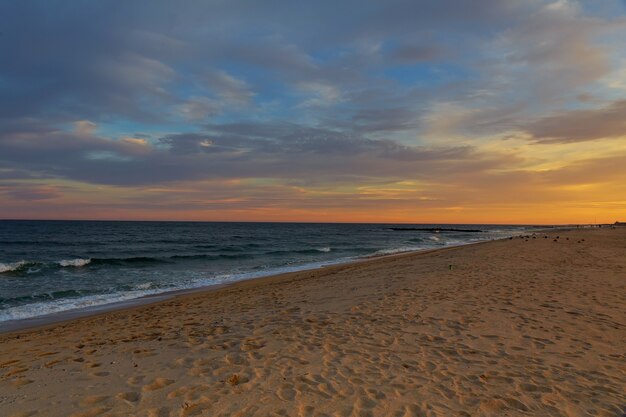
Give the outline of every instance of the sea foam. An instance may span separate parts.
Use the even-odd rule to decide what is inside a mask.
[[[22,260],[22,261],[15,262],[11,263],[0,263],[0,273],[16,271],[20,269],[29,264],[27,261]]]
[[[92,259],[86,259],[76,258],[78,259],[63,260],[59,261],[58,264],[63,267],[81,267],[86,265],[90,263]]]

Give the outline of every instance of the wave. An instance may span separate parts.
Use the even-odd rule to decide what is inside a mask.
[[[32,303],[15,306],[4,310],[0,310],[0,322],[25,319],[73,310],[79,309],[92,308],[118,302],[121,302],[163,292],[163,290],[157,289],[148,289],[144,290],[138,290],[121,293],[84,295],[77,292],[74,294],[67,294],[68,297],[52,299],[44,296]]]
[[[62,260],[57,263],[62,267],[81,267],[91,263],[91,259],[89,257],[88,259],[76,258],[78,259]]]
[[[68,290],[62,290],[38,293],[5,298],[6,297],[0,297],[0,305],[21,304],[28,302],[37,302],[59,300],[64,299],[75,298],[86,295],[83,291],[70,289]]]
[[[217,247],[217,245],[213,244],[197,244],[199,245],[195,245],[192,247],[199,249],[213,249]]]
[[[23,260],[15,262],[9,263],[0,263],[0,273],[13,272],[23,271],[29,268],[37,265],[37,263]]]
[[[409,246],[405,247],[400,247],[396,248],[382,249],[370,254],[363,256],[365,258],[377,257],[389,255],[405,253],[412,252],[425,249],[425,247],[420,247]]]
[[[0,263],[0,273],[15,274],[40,272],[43,269],[51,270],[62,268],[75,268],[84,267],[89,265],[98,266],[112,265],[113,266],[121,266],[136,265],[158,263],[165,263],[166,261],[161,259],[149,257],[133,257],[129,258],[83,258],[67,259],[51,262],[44,262],[23,260],[15,262],[4,263]]]
[[[118,258],[91,258],[91,264],[95,266],[104,266],[108,265],[115,266],[129,266],[133,265],[138,266],[144,265],[157,264],[168,263],[167,259],[146,256],[142,257],[138,257]]]
[[[191,260],[200,259],[209,260],[232,259],[248,259],[254,256],[251,254],[220,254],[216,255],[208,254],[196,254],[192,255],[173,255],[166,259],[181,260]]]
[[[266,255],[275,255],[279,256],[284,255],[289,255],[296,254],[301,255],[325,253],[331,252],[333,250],[329,247],[321,247],[319,248],[302,249],[292,250],[276,250],[270,251],[263,253]]]
[[[36,246],[43,246],[48,247],[57,245],[66,247],[71,246],[83,246],[87,245],[92,246],[101,246],[106,244],[101,242],[87,241],[70,241],[48,240],[0,240],[0,244],[5,245],[13,245]]]
[[[136,266],[136,267],[171,263],[176,261],[193,260],[229,260],[248,259],[253,257],[253,254],[237,253],[212,255],[208,254],[176,255],[165,257],[155,257],[145,256],[121,258],[85,258],[63,259],[58,261],[46,262],[23,260],[14,262],[0,263],[0,274],[5,273],[22,273],[37,272],[44,268],[48,270],[62,268],[77,268],[90,266],[95,268],[109,266],[121,266],[125,267]]]

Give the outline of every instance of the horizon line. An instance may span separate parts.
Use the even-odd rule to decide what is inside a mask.
[[[392,225],[400,224],[411,225],[496,225],[519,226],[550,226],[555,227],[559,226],[604,225],[610,225],[615,223],[565,223],[561,224],[551,223],[451,223],[441,222],[437,223],[429,222],[369,222],[352,222],[330,221],[283,221],[231,220],[159,220],[117,219],[57,219],[53,218],[45,219],[13,218],[0,218],[0,221],[38,221],[59,222],[63,221],[72,222],[142,222],[163,223],[167,222],[174,223],[249,223],[272,224],[369,224]]]

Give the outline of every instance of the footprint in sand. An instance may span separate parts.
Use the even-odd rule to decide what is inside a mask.
[[[153,382],[144,386],[143,386],[142,390],[145,391],[152,391],[157,390],[169,385],[173,384],[175,381],[170,379],[164,378],[156,378]]]
[[[97,404],[105,401],[110,398],[107,396],[101,396],[97,395],[95,396],[89,396],[84,398],[80,403],[83,406],[88,406]]]
[[[77,412],[70,415],[69,417],[96,417],[101,415],[105,413],[111,409],[109,408],[103,407],[100,407],[96,408],[84,411]]]
[[[148,417],[167,417],[171,414],[169,408],[165,407],[161,407],[159,408],[153,408],[148,410]]]
[[[21,411],[23,412],[18,412],[10,415],[10,417],[30,417],[35,415],[38,414],[38,411]]]
[[[138,375],[140,376],[134,376],[127,379],[127,384],[132,386],[136,386],[140,385],[143,381],[145,377],[142,375]]]
[[[34,382],[33,380],[22,378],[12,381],[11,383],[13,386],[18,387],[29,384]]]
[[[278,389],[277,395],[281,400],[286,401],[293,401],[296,395],[296,392],[290,385],[284,384]]]
[[[124,401],[130,404],[134,404],[140,400],[140,395],[138,392],[131,391],[127,392],[118,393],[116,396],[117,399]]]

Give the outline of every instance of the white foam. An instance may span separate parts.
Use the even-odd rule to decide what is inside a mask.
[[[0,263],[0,273],[15,271],[22,267],[28,263],[28,262],[23,260],[21,261],[10,263]]]
[[[406,246],[408,247],[404,247],[385,249],[379,250],[373,253],[374,256],[378,256],[396,254],[415,251],[424,249],[424,247]]]
[[[135,288],[139,290],[146,290],[151,288],[155,285],[151,282],[146,282],[148,283],[144,283],[136,285]]]
[[[113,303],[125,301],[163,292],[163,290],[154,289],[156,290],[138,291],[132,291],[124,293],[95,295],[87,296],[76,298],[60,300],[56,300],[53,302],[41,302],[12,307],[6,310],[0,311],[0,322],[12,320],[19,320],[48,315],[65,311],[100,306]]]
[[[329,247],[323,247],[315,249],[320,252],[330,252],[331,250],[331,248]]]
[[[86,265],[90,263],[92,259],[86,259],[76,258],[78,259],[63,260],[59,261],[58,264],[63,267],[70,267],[68,266],[75,267],[81,267]]]

